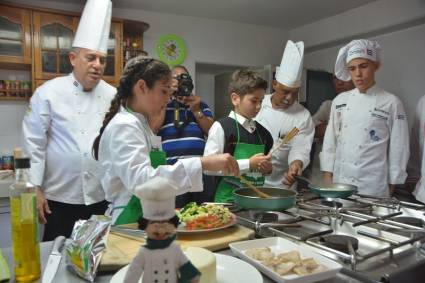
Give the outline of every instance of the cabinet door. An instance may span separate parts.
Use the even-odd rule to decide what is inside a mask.
[[[5,6],[0,5],[0,63],[16,63],[31,64],[31,47],[30,24],[31,14],[29,10]]]
[[[122,71],[122,49],[121,45],[122,39],[122,22],[112,22],[111,25],[110,34],[108,42],[107,62],[104,74],[104,80],[113,85],[117,85]]]
[[[69,60],[68,54],[72,47],[75,30],[76,17],[68,16],[58,14],[39,12],[33,12],[34,36],[34,42],[33,46],[34,56],[34,67],[35,79],[50,79],[59,76],[68,74],[73,70]]]

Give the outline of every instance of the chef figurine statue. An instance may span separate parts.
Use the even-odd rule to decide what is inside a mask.
[[[145,231],[147,236],[146,245],[142,246],[130,265],[124,280],[125,283],[138,283],[143,272],[142,283],[164,282],[173,283],[181,282],[194,283],[199,282],[200,277],[200,273],[184,254],[179,246],[175,243],[176,231],[179,221],[175,213],[175,197],[178,189],[173,182],[162,177],[156,177],[151,180],[135,188],[135,194],[141,201],[143,212],[143,216],[139,221],[139,228]]]

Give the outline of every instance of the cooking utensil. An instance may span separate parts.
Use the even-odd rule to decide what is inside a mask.
[[[309,190],[321,197],[326,198],[346,198],[352,195],[357,192],[357,186],[352,185],[348,184],[339,183],[323,184],[312,184],[307,178],[300,176],[296,176],[297,179],[302,181],[307,182]]]
[[[265,198],[270,198],[270,195],[267,194],[263,192],[253,185],[252,183],[242,176],[238,176],[238,177],[241,181],[243,183],[256,192],[260,197]]]
[[[258,189],[266,193],[271,196],[268,198],[264,198],[258,197],[257,193],[250,188],[242,187],[241,188],[240,184],[231,180],[225,179],[227,183],[238,188],[234,190],[234,201],[237,206],[245,209],[262,210],[268,210],[266,211],[276,210],[276,211],[289,209],[295,205],[297,193],[291,190],[272,187],[259,187]]]
[[[60,263],[62,256],[62,249],[65,241],[65,237],[63,236],[59,236],[55,238],[52,249],[51,253],[50,253],[46,267],[44,270],[42,278],[42,283],[52,283]]]
[[[280,143],[279,143],[275,146],[272,149],[269,153],[270,156],[278,149],[283,145],[288,143],[298,134],[299,130],[298,128],[294,127],[290,132],[286,134],[284,138],[282,139]]]

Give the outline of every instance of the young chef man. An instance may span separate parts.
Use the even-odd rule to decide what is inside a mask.
[[[350,91],[340,94],[333,100],[330,119],[324,138],[323,149],[320,155],[321,163],[321,169],[324,173],[324,181],[328,183],[333,182],[347,183],[358,186],[358,193],[375,196],[385,197],[390,195],[396,184],[403,184],[406,178],[406,166],[409,154],[409,142],[407,121],[403,105],[397,97],[380,88],[375,81],[375,74],[380,65],[380,46],[376,41],[364,40],[354,40],[347,45],[340,49],[335,66],[335,73],[338,78],[345,81],[352,80],[356,88]]]
[[[103,214],[107,208],[107,204],[98,176],[98,163],[92,158],[91,150],[94,139],[97,135],[105,114],[115,93],[116,89],[101,79],[105,68],[107,48],[111,19],[112,2],[108,0],[104,1],[88,0],[85,7],[77,30],[69,57],[74,71],[67,76],[56,78],[45,83],[37,89],[31,99],[30,106],[23,120],[23,131],[25,150],[31,158],[31,182],[38,187],[38,206],[40,222],[46,225],[43,240],[52,240],[59,235],[69,237],[76,219],[87,219],[93,214]]]
[[[425,95],[419,101],[416,110],[411,131],[411,136],[410,149],[411,153],[407,169],[408,175],[406,182],[406,187],[410,187],[414,189],[413,194],[419,202],[425,203],[425,171],[424,148],[425,126]]]
[[[293,127],[297,127],[300,131],[288,145],[283,146],[274,152],[272,158],[273,171],[270,175],[266,176],[265,185],[277,187],[282,187],[282,183],[289,187],[296,181],[295,176],[300,175],[309,163],[309,156],[314,134],[314,125],[312,121],[310,113],[301,105],[297,101],[298,93],[300,89],[303,64],[303,56],[304,46],[303,42],[294,43],[289,40],[284,51],[281,63],[276,73],[276,78],[273,82],[274,94],[266,95],[263,101],[261,109],[255,119],[266,128],[271,133],[275,145],[279,144],[279,140],[285,136]]]

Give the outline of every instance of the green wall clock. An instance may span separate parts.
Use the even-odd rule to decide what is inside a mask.
[[[171,34],[165,34],[167,35],[162,35],[159,39],[156,44],[156,51],[159,58],[161,60],[169,65],[174,66],[179,65],[183,63],[186,57],[186,45],[183,39],[177,35]]]

